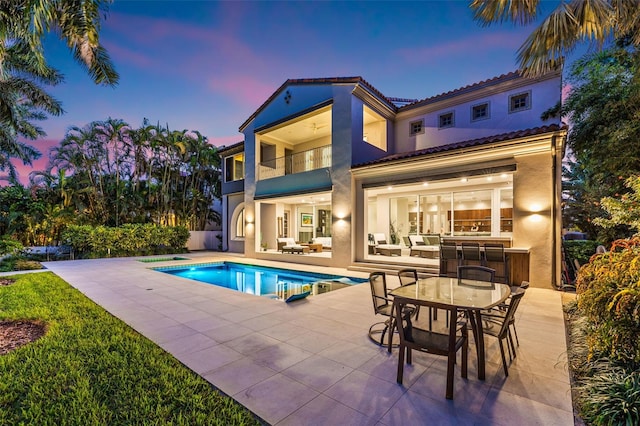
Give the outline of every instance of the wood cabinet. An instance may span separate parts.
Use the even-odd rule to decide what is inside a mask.
[[[478,227],[472,231],[483,232],[491,232],[491,209],[475,209],[473,210],[456,210],[454,217],[454,232],[471,232],[475,224]],[[500,232],[512,232],[512,208],[500,208]],[[451,210],[447,214],[449,222],[451,222]]]

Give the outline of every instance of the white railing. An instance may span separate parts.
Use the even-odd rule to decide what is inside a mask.
[[[331,145],[326,145],[309,150],[295,153],[289,156],[281,157],[271,160],[259,163],[258,167],[257,180],[263,180],[291,174],[295,174],[327,167],[331,167],[332,154]]]

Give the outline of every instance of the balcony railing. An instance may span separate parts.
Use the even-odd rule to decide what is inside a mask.
[[[291,174],[295,174],[327,167],[331,167],[332,157],[332,152],[331,145],[326,145],[309,150],[295,153],[294,154],[259,163],[258,170],[257,180],[263,180]]]

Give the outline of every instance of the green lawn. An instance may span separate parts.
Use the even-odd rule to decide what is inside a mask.
[[[217,391],[208,383],[150,341],[111,315],[52,273],[35,273],[15,276],[18,280],[10,286],[0,288],[0,320],[37,320],[45,322],[48,328],[46,335],[35,342],[0,357],[0,425],[23,424],[54,425],[118,425],[122,424],[231,425],[251,425],[260,423],[248,410]]]

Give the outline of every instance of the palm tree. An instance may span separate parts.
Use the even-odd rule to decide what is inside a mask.
[[[99,33],[102,17],[106,15],[111,0],[12,0],[2,2],[0,9],[0,39],[4,42],[11,40],[21,40],[28,44],[35,60],[42,66],[46,67],[41,40],[45,34],[54,31],[67,44],[77,62],[81,64],[96,84],[116,85],[119,78],[107,52],[99,42]],[[0,69],[4,61],[3,53],[0,48]]]
[[[8,179],[14,182],[17,178],[15,168],[10,159],[18,159],[28,166],[41,155],[38,150],[20,141],[19,137],[34,140],[45,134],[41,128],[35,125],[33,121],[44,120],[47,114],[58,115],[63,112],[60,103],[41,88],[39,84],[55,85],[62,81],[62,76],[55,70],[49,67],[38,64],[25,42],[19,40],[8,42],[0,37],[0,58],[5,58],[0,64],[0,171],[8,171]]]
[[[601,47],[612,37],[616,39],[624,39],[636,46],[640,46],[640,2],[636,0],[571,0],[561,1],[558,6],[529,36],[519,49],[517,57],[523,74],[527,76],[537,76],[556,68],[562,64],[563,58],[575,48],[578,43],[588,41]],[[470,7],[474,13],[474,18],[486,26],[498,22],[511,21],[517,24],[525,25],[535,21],[540,0],[513,1],[509,0],[472,0]]]

